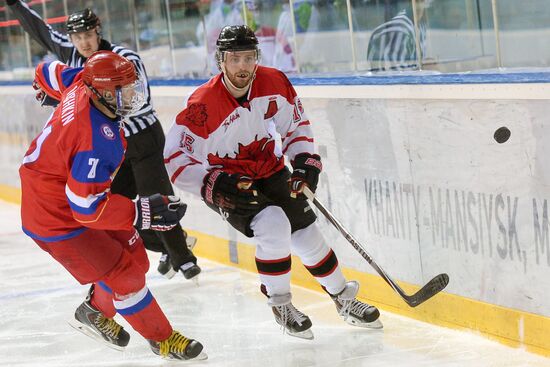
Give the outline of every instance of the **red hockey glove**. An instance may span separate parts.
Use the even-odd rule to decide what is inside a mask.
[[[42,89],[39,84],[35,79],[32,84],[33,89],[36,91],[35,98],[39,102],[41,106],[49,106],[56,107],[59,103],[59,101],[54,98],[50,96],[43,90]]]
[[[296,155],[292,163],[293,171],[289,181],[290,191],[291,198],[296,198],[302,200],[306,200],[306,198],[303,194],[303,185],[307,185],[313,193],[316,191],[320,173],[322,169],[322,165],[320,156],[316,154],[302,153]]]
[[[159,194],[155,194],[148,197],[138,197],[136,204],[136,218],[134,224],[135,227],[141,230],[145,230],[149,229],[157,231],[167,231],[173,228],[178,224],[180,220],[185,214],[187,205],[181,202],[179,198],[175,196],[167,196]]]
[[[251,178],[237,174],[229,174],[221,170],[217,169],[207,174],[204,179],[201,191],[202,198],[208,206],[218,212],[220,209],[225,212],[242,216],[256,214],[265,201],[262,195],[258,193]]]

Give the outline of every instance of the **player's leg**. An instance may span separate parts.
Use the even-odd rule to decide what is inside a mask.
[[[291,244],[292,252],[298,255],[304,265],[308,270],[322,286],[325,291],[329,294],[335,303],[337,310],[344,320],[352,325],[373,328],[381,328],[382,324],[379,320],[379,312],[376,307],[367,304],[358,300],[356,297],[359,290],[359,284],[355,281],[346,282],[338,263],[336,255],[331,248],[327,246],[324,238],[316,223],[313,223],[308,226],[292,233],[291,240]]]
[[[122,232],[117,236],[110,232],[88,229],[77,237],[59,242],[51,243],[36,242],[59,262],[82,284],[95,282],[86,299],[76,310],[73,326],[87,335],[104,342],[116,349],[122,349],[128,344],[129,335],[113,318],[115,310],[123,316],[135,330],[150,341],[153,352],[163,354],[168,358],[185,359],[195,358],[201,353],[202,345],[175,332],[145,284],[145,273],[148,268],[148,261],[143,244],[136,232]],[[174,352],[178,347],[181,353]],[[165,346],[159,349],[159,345]]]
[[[156,123],[149,128],[128,138],[128,150],[132,149],[132,169],[138,195],[147,196],[156,193],[167,195],[173,195],[173,190],[164,163],[163,153],[164,143],[164,135],[160,123]],[[179,224],[171,230],[164,232],[156,232],[164,246],[163,260],[169,259],[172,268],[163,265],[166,261],[161,262],[159,271],[164,272],[169,278],[176,273],[169,270],[181,270],[186,279],[191,279],[200,273],[200,268],[197,264],[197,259],[188,248],[186,234]]]
[[[256,263],[261,283],[261,290],[268,298],[268,303],[271,307],[276,320],[285,330],[290,335],[308,339],[313,339],[313,334],[310,329],[312,324],[308,316],[297,310],[291,301],[290,282],[291,259],[290,248],[290,238],[291,226],[283,210],[278,206],[268,206],[255,215],[250,223],[250,228],[254,235],[253,239],[256,244]]]
[[[200,355],[202,350],[202,344],[195,340],[187,338],[177,331],[173,330],[169,322],[145,283],[145,274],[149,267],[149,262],[142,242],[137,233],[119,232],[110,232],[111,237],[123,245],[124,250],[121,258],[114,268],[101,279],[111,290],[113,297],[113,302],[117,312],[125,318],[135,330],[148,340],[154,353],[173,359],[202,359],[207,358],[205,354]]]

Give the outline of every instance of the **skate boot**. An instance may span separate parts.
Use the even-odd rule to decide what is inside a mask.
[[[98,310],[93,307],[89,301],[89,296],[77,309],[75,312],[75,320],[70,322],[70,325],[77,330],[90,337],[103,343],[116,350],[123,350],[128,344],[130,337],[130,335],[123,329],[124,328],[112,319],[107,318]]]
[[[291,302],[291,294],[289,293],[282,295],[275,295],[269,296],[268,303],[271,307],[277,323],[282,326],[284,332],[295,337],[312,340],[314,336],[311,330],[312,323],[308,316],[297,310]]]
[[[157,271],[162,275],[168,279],[172,279],[175,275],[177,272],[172,266],[169,256],[165,253],[163,253],[160,258],[158,268],[157,266]]]
[[[160,342],[149,340],[148,341],[153,352],[154,353],[166,359],[177,360],[188,360],[192,359],[197,360],[204,360],[208,358],[206,354],[202,352],[203,346],[201,343],[193,339],[188,339],[177,331],[174,330],[169,338]]]
[[[157,270],[159,273],[168,279],[172,279],[178,271],[173,268],[168,254],[164,253],[161,256]],[[194,277],[200,273],[201,269],[197,265],[193,264],[195,267],[186,265],[193,263],[187,263],[182,266],[182,273],[186,279],[190,279]],[[183,231],[186,239],[186,245],[190,251],[196,246],[197,239],[196,237],[188,236],[186,231]],[[187,267],[184,271],[183,266]]]
[[[180,268],[186,280],[187,279],[192,279],[197,281],[198,284],[198,279],[197,275],[201,272],[201,268],[199,266],[192,262],[188,262],[188,263],[182,265]]]
[[[383,326],[379,319],[380,314],[377,308],[355,299],[359,289],[359,283],[355,281],[350,281],[345,284],[345,289],[336,295],[330,295],[334,302],[339,313],[348,324],[361,327],[379,329],[383,327]]]

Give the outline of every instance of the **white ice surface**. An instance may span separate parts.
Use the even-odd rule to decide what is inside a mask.
[[[381,331],[354,328],[340,320],[330,299],[325,295],[297,287],[293,288],[294,305],[311,317],[315,336],[313,341],[301,340],[284,335],[274,320],[264,297],[259,291],[257,275],[201,259],[202,271],[199,288],[179,275],[169,281],[155,274],[158,254],[150,254],[152,267],[148,275],[148,285],[176,329],[202,342],[210,358],[204,362],[184,363],[195,366],[315,366],[338,367],[366,366],[370,367],[399,366],[487,367],[550,366],[550,360],[519,349],[509,348],[474,334],[446,329],[383,312],[382,317],[385,328]],[[118,319],[131,334],[130,344],[124,352],[115,351],[90,339],[71,328],[67,322],[84,298],[87,288],[78,284],[67,272],[20,231],[19,206],[0,202],[0,366],[172,366],[181,363],[165,361],[153,354],[146,343],[122,318]]]

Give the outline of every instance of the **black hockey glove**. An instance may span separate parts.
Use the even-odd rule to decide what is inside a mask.
[[[145,230],[149,229],[157,231],[167,231],[175,227],[186,212],[187,205],[181,202],[179,198],[175,196],[167,196],[159,194],[155,194],[147,197],[138,197],[136,204],[136,219],[134,223],[135,227],[141,230]]]
[[[202,198],[208,206],[216,211],[222,210],[227,213],[246,216],[247,215],[256,214],[265,200],[262,195],[258,193],[251,178],[237,174],[229,174],[221,170],[217,169],[207,174],[204,179],[201,191]]]
[[[302,153],[296,155],[293,161],[291,162],[293,169],[289,182],[290,188],[290,197],[302,200],[306,200],[306,196],[302,193],[304,184],[308,186],[312,192],[315,192],[318,184],[319,175],[322,169],[322,165],[320,156],[316,154]]]
[[[12,5],[16,4],[18,1],[19,0],[6,0],[7,5],[11,6]]]

